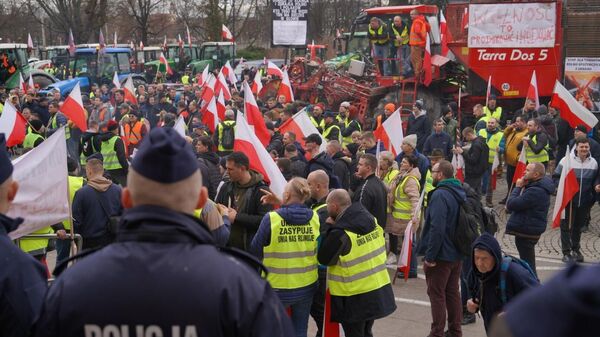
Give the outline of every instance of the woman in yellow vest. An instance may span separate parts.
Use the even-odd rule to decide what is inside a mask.
[[[390,251],[387,262],[389,264],[396,264],[398,253],[400,252],[406,228],[409,222],[413,220],[413,233],[416,233],[419,223],[419,215],[415,215],[415,210],[419,207],[420,189],[420,183],[421,175],[418,168],[418,160],[416,156],[412,155],[407,155],[402,160],[400,164],[400,172],[392,181],[388,194],[388,221],[385,231],[398,237],[396,248],[390,244]],[[411,276],[416,277],[416,264],[411,264]]]
[[[380,153],[379,164],[379,177],[386,187],[389,188],[391,183],[394,179],[399,173],[398,165],[392,152],[388,151],[384,151]]]
[[[310,190],[306,179],[296,177],[289,181],[284,190],[281,208],[266,214],[263,218],[250,247],[252,253],[261,258],[268,271],[267,280],[278,295],[285,308],[291,308],[291,317],[297,337],[306,337],[310,310],[314,293],[316,289],[318,276],[317,247],[320,225],[317,213],[305,205],[305,201],[310,197]],[[272,197],[271,192],[266,195]]]

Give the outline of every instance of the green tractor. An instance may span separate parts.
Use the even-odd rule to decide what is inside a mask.
[[[360,60],[362,56],[369,55],[370,51],[368,36],[366,31],[363,32],[345,33],[334,40],[334,48],[336,51],[337,56],[323,63],[330,69],[340,69],[344,68],[347,69],[351,60]]]
[[[201,49],[196,45],[184,45],[182,49],[178,44],[168,44],[164,54],[170,67],[173,72],[172,79],[178,79],[186,69],[186,65],[191,62],[201,59]],[[144,47],[144,70],[150,83],[155,76],[157,69],[163,74],[166,70],[164,65],[161,65],[159,59],[161,48],[157,47]],[[150,48],[153,50],[148,50],[150,59],[146,57],[146,48]],[[154,56],[156,58],[151,58],[150,56]]]
[[[232,62],[235,58],[235,42],[206,42],[201,45],[200,53],[200,57],[198,61],[193,61],[188,64],[186,68],[186,72],[189,72],[192,77],[199,73],[202,73],[208,64],[210,72],[211,71],[222,66],[228,61]],[[231,63],[232,68],[235,64]]]
[[[33,83],[42,88],[58,81],[55,77],[41,70],[32,68],[28,63],[27,48],[27,44],[3,43],[0,46],[0,86],[4,86],[8,89],[12,89],[19,86],[20,78],[20,74],[26,83],[31,75],[33,79]]]

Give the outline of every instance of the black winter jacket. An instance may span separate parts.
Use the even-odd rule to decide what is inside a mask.
[[[472,141],[471,146],[469,150],[463,152],[463,156],[465,163],[465,174],[468,178],[469,176],[473,177],[482,176],[488,167],[489,148],[484,138],[477,135],[477,138]]]
[[[387,215],[387,189],[381,180],[374,174],[363,180],[354,193],[352,200],[354,202],[359,202],[376,218],[379,225],[384,229],[386,225]]]

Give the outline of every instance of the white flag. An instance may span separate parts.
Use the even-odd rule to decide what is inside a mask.
[[[184,138],[186,137],[186,129],[185,122],[183,116],[180,115],[177,120],[173,128]]]
[[[61,222],[70,216],[68,193],[68,181],[67,154],[65,134],[65,127],[58,130],[50,137],[35,148],[13,161],[14,168],[13,179],[20,185],[15,199],[8,210],[7,215],[13,218],[19,217],[25,219],[22,225],[8,235],[13,240],[45,227]]]

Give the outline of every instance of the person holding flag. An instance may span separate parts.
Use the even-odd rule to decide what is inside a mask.
[[[527,262],[537,276],[535,257],[535,246],[547,227],[547,216],[550,205],[550,198],[556,189],[550,177],[545,175],[546,171],[542,163],[529,163],[526,168],[525,175],[518,179],[512,192],[506,203],[506,209],[510,212],[510,216],[507,222],[506,229],[506,234],[515,235],[515,244],[519,254],[520,258]]]
[[[574,172],[580,190],[574,195],[569,203],[564,209],[565,217],[560,223],[561,233],[561,245],[563,256],[563,261],[567,262],[574,259],[577,262],[583,262],[584,258],[580,249],[581,228],[585,223],[588,214],[595,201],[595,193],[600,193],[600,178],[598,175],[598,165],[595,159],[590,155],[590,147],[588,138],[584,137],[578,137],[575,141],[575,151],[567,154],[558,164],[553,175],[556,186],[559,186],[559,182],[566,160],[569,159],[571,168]],[[557,194],[557,199],[561,198],[566,190],[570,189],[574,186],[564,186],[562,192],[559,187]]]
[[[520,153],[518,149],[519,144],[521,144],[523,137],[527,134],[527,130],[525,127],[526,124],[521,114],[514,117],[512,124],[508,125],[504,131],[505,149],[504,157],[506,165],[506,179],[509,189],[505,198],[499,202],[504,205],[511,189],[515,171],[519,161]]]
[[[492,199],[494,186],[492,183],[495,178],[491,176],[497,173],[494,170],[494,161],[498,159],[497,157],[504,153],[505,141],[503,134],[498,127],[498,120],[492,117],[488,120],[486,129],[483,129],[479,131],[478,135],[484,139],[489,148],[488,157],[488,167],[486,172],[484,172],[482,179],[482,188],[481,186],[482,195],[486,195],[486,207],[493,207]]]

